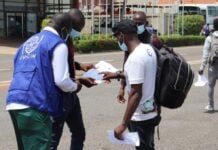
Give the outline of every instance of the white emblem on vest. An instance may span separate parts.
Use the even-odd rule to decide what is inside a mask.
[[[28,59],[32,59],[36,57],[36,55],[35,51],[42,40],[43,38],[43,36],[33,36],[33,37],[26,41],[23,46],[22,51],[22,53],[20,57],[20,60]]]

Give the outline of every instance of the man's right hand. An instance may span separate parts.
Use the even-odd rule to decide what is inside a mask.
[[[198,71],[199,75],[202,75],[204,70],[203,71],[202,69]]]
[[[125,89],[121,88],[120,89],[117,96],[117,100],[118,102],[123,104],[123,102],[124,104],[126,100],[124,96],[125,96]]]
[[[107,80],[110,81],[110,79],[116,79],[117,78],[117,74],[112,72],[104,71],[105,72],[100,72],[100,74],[103,74],[103,80]]]

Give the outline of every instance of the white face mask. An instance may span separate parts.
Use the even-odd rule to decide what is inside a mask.
[[[153,28],[151,27],[146,27],[146,30],[151,34],[153,34]]]
[[[75,30],[75,29],[72,28],[71,33],[70,31],[70,36],[73,38],[79,37],[81,33],[80,32]]]
[[[144,24],[142,25],[137,26],[137,34],[141,34],[145,31],[145,27]]]
[[[64,40],[66,42],[68,40],[69,36],[69,34],[67,34]]]
[[[127,46],[124,42],[121,44],[120,43],[118,40],[118,44],[121,50],[125,52],[128,51],[128,47]]]

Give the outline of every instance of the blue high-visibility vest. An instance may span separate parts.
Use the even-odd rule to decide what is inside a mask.
[[[53,52],[56,46],[61,43],[64,43],[64,40],[57,35],[51,32],[44,30],[28,39],[25,43],[20,46],[16,55],[14,59],[14,66],[13,79],[9,88],[7,99],[7,104],[14,103],[23,104],[39,110],[45,112],[46,112],[55,117],[62,115],[62,93],[60,89],[55,85],[53,73],[52,62],[52,58]]]

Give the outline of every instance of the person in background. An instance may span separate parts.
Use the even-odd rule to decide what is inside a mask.
[[[50,147],[50,150],[56,150],[60,141],[62,134],[65,121],[71,133],[71,139],[70,150],[82,150],[83,148],[84,143],[85,139],[85,129],[83,121],[80,103],[79,96],[78,98],[77,93],[71,93],[67,92],[63,94],[63,103],[64,113],[61,117],[54,118],[52,134],[52,143]],[[75,70],[80,70],[87,71],[92,68],[94,68],[94,64],[87,64],[76,62],[74,59],[74,55],[75,49],[73,43],[73,39],[80,36],[80,33],[83,28],[85,24],[85,20],[84,16],[80,10],[76,9],[71,9],[68,13],[71,18],[72,24],[72,30],[67,40],[67,44],[69,52],[68,56],[68,60],[70,71],[70,77],[74,79],[75,77]],[[90,87],[97,84],[88,84],[87,88],[88,87]]]
[[[202,75],[208,63],[208,105],[204,108],[208,111],[214,111],[214,89],[216,82],[216,81],[218,78],[218,49],[217,44],[218,46],[218,39],[217,41],[218,35],[218,18],[215,18],[213,22],[214,32],[209,36],[205,39],[205,41],[203,49],[202,62],[199,70],[199,74]]]
[[[137,32],[139,40],[143,43],[150,43],[151,41],[151,36],[153,32],[153,31],[149,26],[148,28],[148,23],[146,15],[143,11],[139,11],[133,14],[133,20],[137,26]]]
[[[201,34],[207,37],[209,34],[210,36],[210,32],[209,23],[205,24],[207,25],[204,25],[201,31]]]

